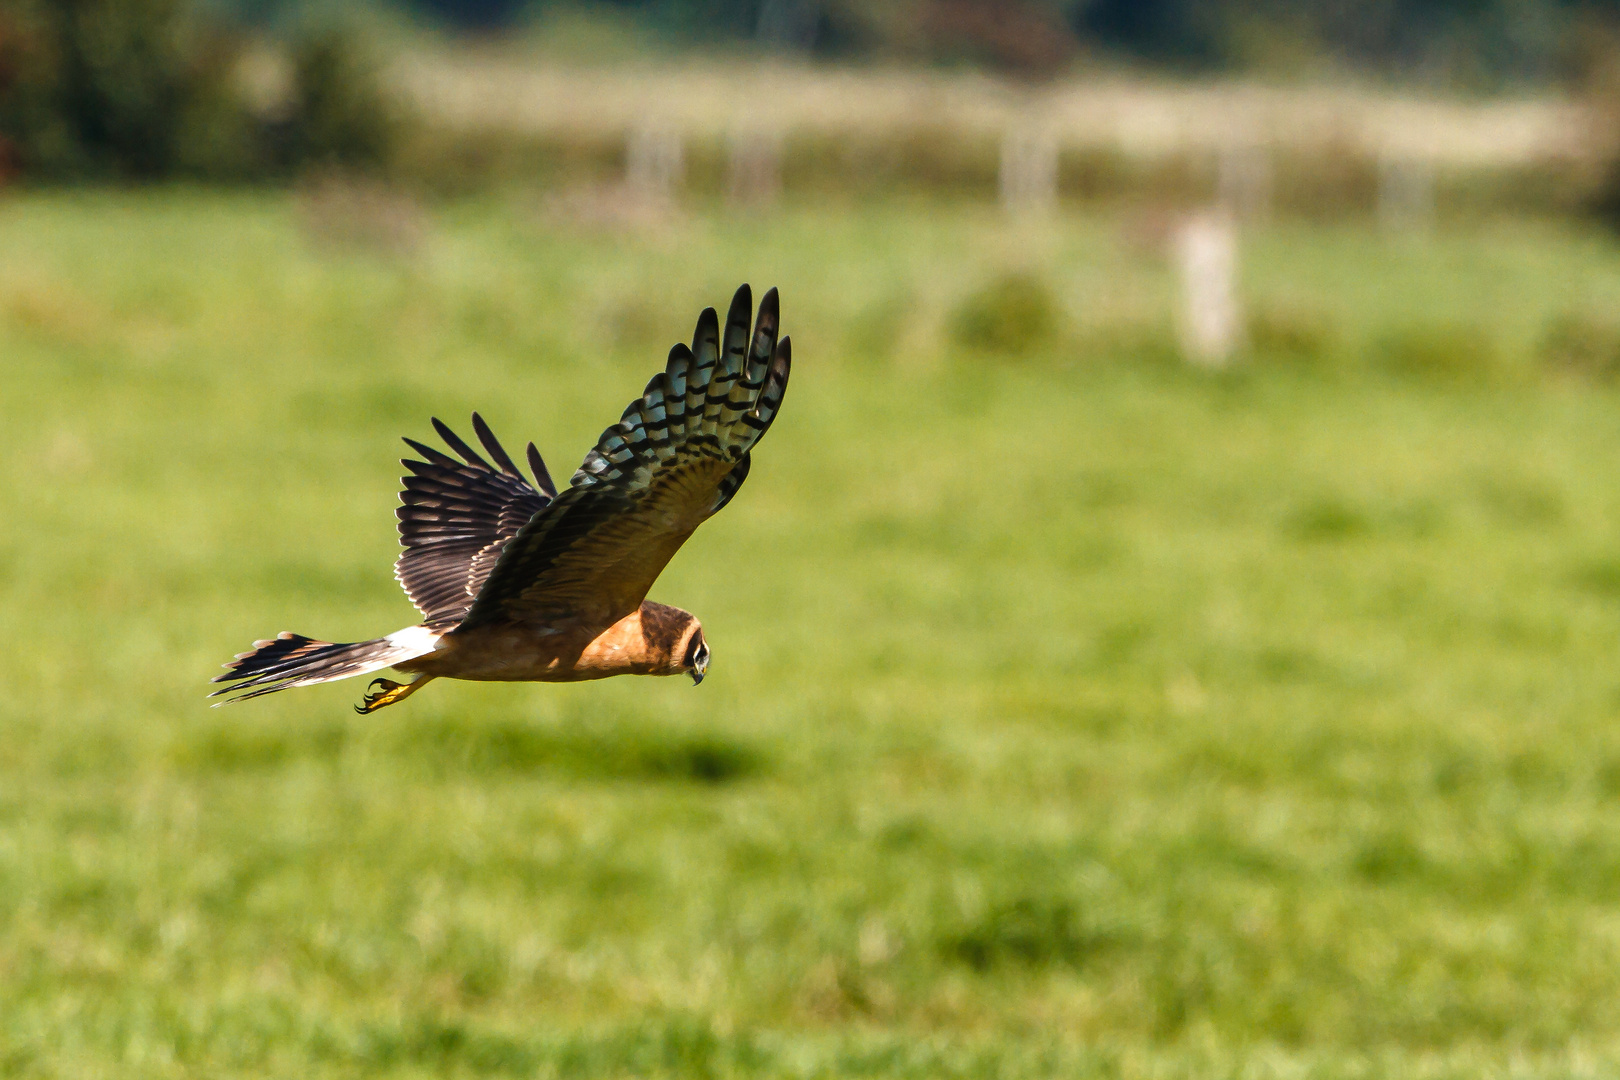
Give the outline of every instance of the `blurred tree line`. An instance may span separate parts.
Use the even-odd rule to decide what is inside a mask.
[[[22,174],[48,179],[196,177],[278,179],[329,166],[365,169],[386,165],[407,128],[382,84],[363,27],[405,18],[475,34],[520,29],[561,13],[602,12],[674,44],[744,43],[822,56],[974,64],[1033,79],[1058,74],[1108,55],[1190,71],[1386,71],[1408,81],[1487,87],[1513,82],[1580,82],[1620,102],[1620,0],[498,0],[0,0],[0,176]]]
[[[1581,76],[1620,18],[1620,0],[370,0],[424,14],[453,26],[488,30],[519,25],[558,8],[611,7],[675,38],[695,41],[762,39],[782,47],[841,57],[890,56],[926,61],[973,62],[1038,75],[1063,66],[1078,55],[1101,54],[1188,70],[1296,72],[1322,66],[1377,70],[1420,81],[1486,87],[1513,81],[1562,81]],[[260,18],[317,0],[212,0]]]
[[[397,124],[362,40],[339,23],[311,21],[290,31],[275,50],[262,49],[237,20],[187,0],[0,0],[0,174],[55,179],[152,179],[187,176],[203,179],[276,179],[319,166],[368,167],[387,159]]]

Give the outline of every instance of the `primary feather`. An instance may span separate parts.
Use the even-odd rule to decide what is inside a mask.
[[[473,427],[481,443],[499,467],[493,467],[435,417],[432,422],[444,442],[461,457],[460,461],[421,442],[405,440],[424,460],[405,459],[401,462],[408,470],[397,514],[403,551],[396,563],[395,576],[429,625],[457,624],[465,615],[508,541],[552,500],[550,477],[531,443],[529,457],[542,491],[529,484],[479,414],[473,413]]]

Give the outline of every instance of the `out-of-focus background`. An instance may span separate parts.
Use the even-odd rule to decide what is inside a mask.
[[[690,0],[329,4],[268,0],[0,0],[0,1052],[0,1074],[21,1077],[1600,1077],[1620,1066],[1620,4],[1566,0],[1051,0]],[[415,619],[389,575],[401,437],[480,409],[510,446],[534,438],[563,479],[696,319],[743,281],[778,286],[799,369],[741,496],[689,542],[652,593],[701,615],[715,654],[709,678],[556,686],[438,683],[400,707],[359,718],[354,681],[208,710],[205,680],[252,639],[286,629],[343,641],[382,634]]]

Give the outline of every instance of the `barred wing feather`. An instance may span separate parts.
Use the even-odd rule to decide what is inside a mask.
[[[774,288],[763,297],[751,334],[752,294],[745,284],[734,297],[722,336],[716,311],[708,309],[700,316],[691,346],[676,345],[665,367],[591,450],[565,490],[517,533],[504,549],[458,630],[506,621],[545,622],[572,617],[611,622],[635,610],[662,569],[691,533],[731,499],[748,473],[751,450],[773,422],[789,380],[790,340],[777,341],[778,299]]]
[[[403,551],[396,563],[396,578],[429,625],[454,624],[464,617],[508,542],[557,494],[542,459],[531,442],[527,456],[538,487],[531,485],[477,413],[472,418],[475,433],[494,464],[485,460],[436,417],[431,421],[442,439],[462,460],[411,439],[404,440],[425,460],[402,460],[410,474],[403,479],[402,504],[396,512]]]

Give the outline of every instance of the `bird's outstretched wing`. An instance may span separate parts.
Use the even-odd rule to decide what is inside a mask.
[[[695,528],[729,501],[748,474],[750,451],[775,419],[790,375],[790,341],[777,339],[779,315],[776,289],[764,295],[751,333],[752,295],[746,284],[734,296],[722,337],[716,311],[707,308],[699,318],[691,346],[676,345],[666,366],[602,436],[564,491],[508,543],[458,630],[507,621],[548,623],[575,618],[609,623],[635,610],[660,572]]]
[[[459,622],[467,613],[508,541],[555,497],[556,490],[535,445],[528,445],[528,459],[539,489],[529,483],[479,415],[471,416],[475,433],[494,464],[485,461],[436,417],[431,421],[440,436],[462,461],[407,437],[404,441],[426,460],[402,460],[410,474],[403,478],[402,504],[396,512],[404,551],[396,562],[395,573],[406,593],[431,626]]]

